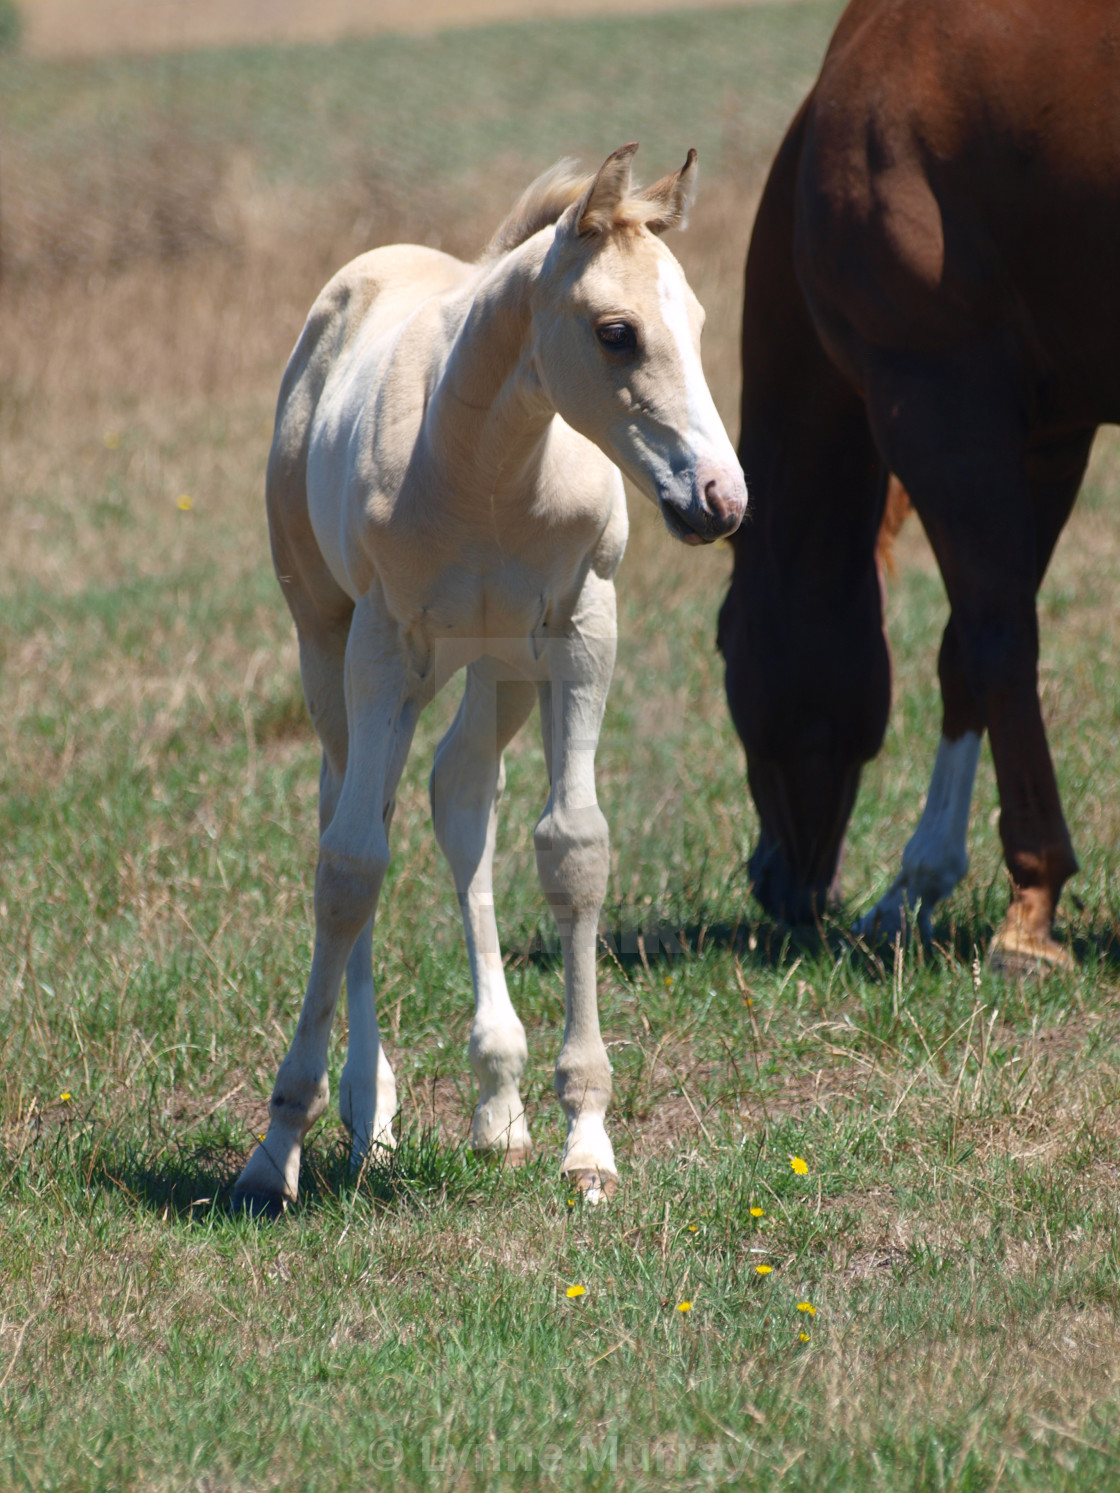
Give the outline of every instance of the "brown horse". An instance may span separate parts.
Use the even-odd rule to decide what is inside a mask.
[[[1036,593],[1083,476],[1096,426],[1120,420],[1120,4],[1107,0],[852,0],[836,29],[818,81],[790,127],[762,197],[746,268],[741,458],[754,499],[754,518],[735,536],[735,571],[719,623],[731,712],[744,744],[762,831],[750,864],[756,895],[773,916],[809,919],[832,889],[862,765],[879,751],[889,711],[890,671],[875,550],[890,471],[903,481],[935,550],[952,608],[939,653],[944,729],[926,807],[895,884],[860,928],[895,935],[912,910],[922,923],[964,873],[968,805],[981,732],[989,730],[1001,803],[1000,831],[1014,895],[992,953],[1005,964],[1069,962],[1052,935],[1053,910],[1076,863],[1061,808],[1038,700]]]

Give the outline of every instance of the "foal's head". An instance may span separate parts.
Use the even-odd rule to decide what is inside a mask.
[[[683,168],[640,192],[631,188],[630,164],[636,145],[618,149],[558,219],[553,242],[533,293],[533,366],[556,410],[568,424],[599,446],[659,508],[671,533],[688,543],[710,542],[737,529],[748,499],[741,468],[717,412],[702,371],[699,347],[703,313],[675,258],[659,239],[662,232],[685,222],[695,186],[696,152],[691,150]]]

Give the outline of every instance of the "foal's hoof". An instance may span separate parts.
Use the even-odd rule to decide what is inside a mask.
[[[514,1168],[524,1165],[532,1155],[532,1147],[522,1147],[511,1150],[501,1146],[472,1147],[477,1158],[495,1166],[504,1166]]]
[[[592,1207],[613,1197],[618,1187],[618,1175],[603,1169],[584,1168],[564,1173],[564,1178],[568,1185],[581,1194],[584,1202]]]
[[[237,1188],[234,1192],[231,1204],[231,1213],[247,1213],[252,1218],[271,1222],[283,1217],[292,1201],[284,1194]]]
[[[992,971],[1013,978],[1046,975],[1053,972],[1072,973],[1076,971],[1076,962],[1067,950],[1053,939],[1032,937],[1021,930],[1002,928],[994,937],[988,952],[988,965]]]

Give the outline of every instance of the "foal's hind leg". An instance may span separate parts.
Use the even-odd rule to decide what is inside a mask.
[[[274,1213],[296,1196],[302,1139],[328,1104],[327,1048],[344,969],[351,966],[358,986],[372,995],[372,981],[364,982],[365,958],[351,960],[359,935],[372,923],[389,858],[386,826],[396,785],[425,695],[425,683],[410,672],[393,624],[377,597],[361,597],[351,619],[344,673],[348,747],[338,800],[321,836],[315,887],[316,934],[310,976],[296,1032],[273,1089],[268,1134],[247,1162],[235,1189],[235,1203]],[[375,1098],[371,1115],[364,1103],[358,1124],[372,1135],[377,1109]],[[368,1063],[373,1051],[367,1023],[362,1057]],[[369,1072],[362,1092],[375,1096],[375,1076]]]
[[[397,1111],[397,1091],[395,1077],[381,1042],[376,1009],[376,995],[372,966],[373,921],[371,917],[359,934],[346,967],[346,982],[349,1025],[347,1055],[340,1079],[339,1105],[340,1117],[351,1136],[351,1166],[357,1170],[374,1145],[393,1149],[396,1143],[392,1127]]]
[[[430,784],[434,829],[452,870],[461,909],[475,995],[475,1012],[468,1051],[479,1094],[471,1132],[474,1150],[500,1152],[515,1162],[530,1153],[530,1139],[519,1087],[527,1056],[525,1033],[510,1000],[505,979],[494,909],[493,864],[498,800],[504,785],[503,750],[530,713],[537,694],[532,682],[500,680],[495,661],[484,657],[468,669],[466,688],[455,721],[437,750]]]
[[[392,1147],[395,1143],[392,1127],[397,1108],[396,1081],[380,1040],[372,965],[372,918],[359,934],[346,967],[346,985],[349,1022],[347,1057],[341,1076],[339,1099],[340,1117],[352,1136],[352,1166],[359,1167],[372,1144]],[[345,688],[345,653],[350,624],[349,610],[343,621],[330,622],[317,613],[302,617],[299,628],[301,672],[305,694],[323,750],[320,778],[319,832],[322,837],[334,815],[344,777],[348,751]],[[388,834],[391,804],[385,815],[385,829]]]

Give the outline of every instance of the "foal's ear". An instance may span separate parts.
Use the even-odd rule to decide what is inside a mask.
[[[577,205],[575,215],[577,230],[580,234],[603,233],[612,228],[617,207],[630,194],[631,162],[639,144],[632,142],[619,148],[608,157]]]
[[[673,228],[686,228],[694,198],[697,179],[697,151],[693,148],[688,151],[686,162],[679,172],[669,174],[637,194],[640,199],[654,205],[655,213],[645,221],[645,225],[652,233],[659,234]]]

